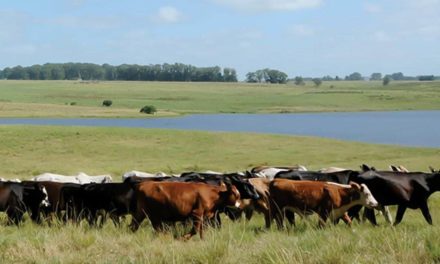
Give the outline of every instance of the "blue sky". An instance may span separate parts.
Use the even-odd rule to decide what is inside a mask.
[[[106,63],[117,65],[125,63],[156,64],[180,62],[197,66],[235,67],[241,79],[248,72],[268,67],[284,71],[291,77],[298,75],[309,76],[337,75],[344,76],[356,70],[366,76],[374,72],[391,73],[400,71],[407,75],[431,74],[440,75],[440,0],[288,0],[173,0],[163,1],[141,0],[40,0],[36,1],[14,0],[0,0],[0,68],[18,65],[27,66],[49,62],[79,62]]]

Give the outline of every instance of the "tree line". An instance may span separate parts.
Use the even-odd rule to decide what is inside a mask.
[[[110,81],[114,80],[135,81],[171,81],[204,82],[237,82],[237,74],[235,69],[231,68],[222,68],[218,66],[208,67],[197,67],[190,65],[180,63],[168,64],[169,63],[149,65],[123,64],[118,66],[114,66],[107,64],[100,65],[91,63],[47,63],[43,65],[33,65],[28,67],[16,66],[11,68],[9,67],[0,70],[0,79],[27,80],[106,80]],[[324,81],[342,81],[381,80],[388,84],[390,80],[398,81],[411,80],[427,81],[440,80],[439,76],[430,75],[412,76],[406,76],[401,72],[383,75],[382,73],[376,72],[367,77],[358,72],[354,72],[344,77],[337,76],[333,77],[328,75],[318,78],[297,76],[290,79],[287,74],[281,71],[274,69],[265,68],[252,72],[247,73],[245,81],[251,83],[277,83],[281,84],[289,82],[293,82],[298,85],[304,85],[306,81],[312,81],[317,87]]]
[[[222,68],[218,66],[208,67],[197,67],[180,63],[170,64],[141,65],[131,64],[124,64],[117,66],[106,64],[101,65],[89,63],[47,63],[43,65],[34,65],[27,67],[18,66],[10,68],[8,67],[0,71],[0,79],[27,80],[100,80],[149,81],[176,81],[209,82],[237,82],[237,77],[236,70],[232,68]]]

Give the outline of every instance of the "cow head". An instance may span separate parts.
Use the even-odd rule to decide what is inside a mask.
[[[253,199],[255,200],[260,198],[254,186],[250,183],[248,179],[241,177],[237,175],[232,175],[228,178],[230,178],[232,184],[236,187],[240,194],[242,199]]]
[[[240,208],[241,202],[240,197],[240,193],[234,185],[222,182],[220,184],[220,193],[222,197],[223,195],[224,206],[227,207],[233,207]]]
[[[360,204],[370,208],[374,208],[378,206],[379,205],[378,203],[367,186],[364,184],[360,184],[360,185],[354,182],[350,182],[350,186],[356,191],[359,193],[360,197],[359,196]]]

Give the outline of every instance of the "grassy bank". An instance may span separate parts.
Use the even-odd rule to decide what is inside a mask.
[[[313,169],[329,166],[347,167],[357,169],[361,163],[368,163],[380,168],[386,168],[390,164],[404,164],[411,170],[427,170],[427,165],[438,166],[439,149],[429,149],[355,143],[310,137],[302,137],[241,133],[223,133],[149,129],[36,126],[0,126],[0,176],[10,178],[25,178],[49,171],[64,174],[72,174],[82,171],[91,174],[109,173],[119,175],[128,170],[161,171],[169,173],[193,170],[207,170],[232,171],[243,170],[257,165],[268,164],[286,165],[291,164],[301,164]]]
[[[394,228],[387,226],[382,217],[378,217],[381,227],[355,223],[351,229],[342,224],[322,230],[316,229],[316,217],[298,222],[298,226],[288,231],[264,230],[262,217],[257,215],[249,223],[242,220],[234,223],[225,218],[221,230],[208,229],[202,242],[198,236],[187,242],[175,240],[172,234],[155,234],[146,221],[137,233],[132,233],[126,228],[116,228],[108,222],[102,229],[93,229],[82,223],[79,227],[71,225],[38,226],[27,221],[19,228],[5,225],[4,214],[0,218],[0,262],[9,263],[23,262],[42,263],[54,262],[73,263],[145,262],[150,263],[359,263],[431,263],[440,261],[440,195],[436,194],[428,200],[435,226],[427,226],[420,211],[408,210],[401,224]],[[117,180],[122,172],[133,169],[152,171],[178,172],[186,170],[199,170],[208,169],[224,171],[242,170],[258,164],[303,164],[312,169],[328,166],[355,167],[364,162],[383,168],[391,163],[402,164],[413,170],[427,170],[428,165],[438,166],[439,149],[410,148],[354,143],[308,137],[278,136],[257,134],[193,132],[151,129],[9,126],[0,126],[0,176],[25,178],[47,171],[70,174],[82,171],[92,174],[111,173]]]
[[[273,113],[298,112],[407,110],[425,110],[440,109],[440,82],[393,82],[387,87],[382,86],[381,82],[325,82],[318,89],[308,82],[306,86],[296,86],[292,84],[282,85],[236,83],[190,83],[168,82],[87,82],[65,81],[10,81],[0,80],[0,117],[21,116],[92,117],[137,117],[146,116],[137,112],[145,105],[155,105],[160,111],[159,115],[172,115],[190,113]],[[104,108],[100,105],[105,98],[113,101],[113,105],[109,108]]]

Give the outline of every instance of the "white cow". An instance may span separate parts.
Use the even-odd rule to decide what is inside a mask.
[[[111,175],[106,174],[104,175],[91,176],[86,174],[82,172],[80,172],[76,177],[80,183],[80,184],[95,183],[110,183],[112,182],[112,178]]]
[[[128,172],[127,172],[122,175],[122,181],[124,181],[128,178],[133,177],[150,178],[159,177],[164,177],[168,176],[167,174],[163,172],[159,172],[155,174],[133,170]]]
[[[96,183],[107,183],[112,182],[112,178],[110,175],[106,175],[90,176],[82,172],[81,172],[77,175],[69,176],[51,173],[44,173],[34,177],[30,180],[37,181],[48,181],[66,183],[75,183],[79,184]]]
[[[262,166],[256,167],[251,170],[252,173],[258,177],[265,178],[272,180],[273,180],[275,176],[278,172],[285,171],[293,170],[302,171],[307,171],[307,167],[300,165],[295,165],[297,166],[285,167],[276,167]]]
[[[16,182],[20,183],[21,181],[21,180],[17,178],[15,179],[7,179],[0,177],[0,182]]]
[[[41,174],[32,178],[31,180],[34,181],[49,181],[53,182],[70,183],[75,183],[80,184],[79,180],[75,177],[77,176],[69,176],[51,173],[44,173],[42,174]]]

